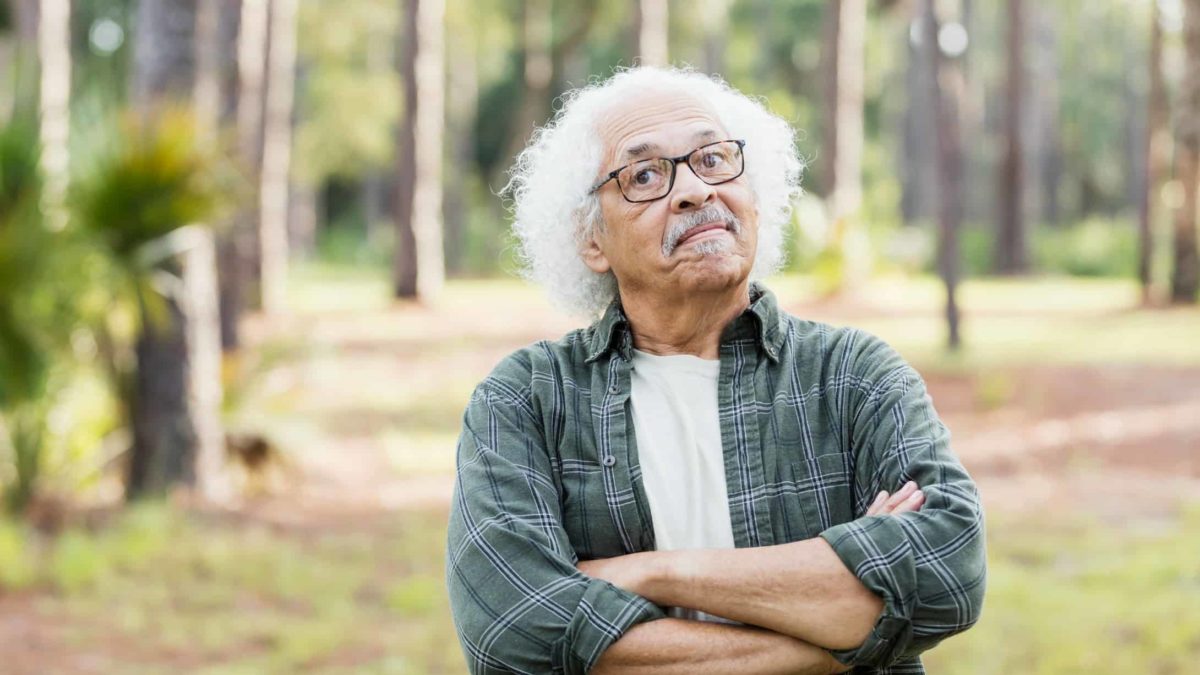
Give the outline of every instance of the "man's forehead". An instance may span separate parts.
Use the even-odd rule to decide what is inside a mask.
[[[724,132],[713,110],[697,97],[684,93],[648,94],[632,101],[627,100],[615,106],[601,118],[600,133],[605,142],[606,155],[615,160],[631,160],[645,157],[684,152],[700,144],[721,139]]]
[[[658,143],[650,140],[634,141],[631,145],[627,145],[620,154],[622,158],[628,160],[634,160],[650,156],[659,156],[668,150]],[[696,145],[718,140],[719,133],[713,128],[705,128],[691,134],[689,141]]]

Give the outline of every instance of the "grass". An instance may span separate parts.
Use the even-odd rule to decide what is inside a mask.
[[[381,526],[354,531],[286,532],[255,523],[222,521],[149,502],[129,510],[98,531],[70,530],[47,542],[25,532],[25,546],[11,546],[11,533],[21,528],[9,521],[0,527],[0,570],[24,569],[22,574],[3,578],[3,590],[37,590],[39,616],[68,627],[72,650],[105,654],[114,645],[137,645],[121,655],[122,672],[169,672],[172,661],[184,664],[190,672],[217,673],[364,672],[458,673],[463,670],[442,587],[445,513],[404,514]]]
[[[152,503],[132,510],[98,532],[70,531],[40,550],[15,553],[0,542],[0,569],[34,570],[17,585],[48,590],[37,612],[72,627],[74,649],[105,651],[105,643],[137,643],[128,672],[169,673],[166,663],[182,661],[201,673],[457,673],[463,670],[442,584],[444,513],[406,514],[380,531],[309,534],[278,531],[256,524],[217,522]],[[948,640],[925,656],[929,671],[945,675],[1022,673],[1054,675],[1133,672],[1188,673],[1200,655],[1200,562],[1187,542],[1200,541],[1200,509],[1194,509],[1177,522],[1133,526],[1087,520],[1030,523],[1000,518],[989,524],[989,589],[982,621],[969,632]]]

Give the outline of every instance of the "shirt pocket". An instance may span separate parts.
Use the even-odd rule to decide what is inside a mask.
[[[603,470],[599,461],[578,459],[563,462],[562,475],[563,494],[562,501],[563,527],[574,550],[582,561],[615,554],[610,552],[611,544],[608,540],[611,534],[610,515],[604,507],[606,503]]]
[[[791,462],[790,469],[793,487],[789,496],[795,502],[791,506],[792,510],[800,514],[804,530],[802,538],[812,538],[836,524],[853,520],[853,468],[847,454],[838,452],[797,459]]]

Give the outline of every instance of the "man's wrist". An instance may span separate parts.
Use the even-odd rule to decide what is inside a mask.
[[[703,551],[660,551],[649,553],[646,563],[640,567],[642,571],[638,593],[659,605],[672,606],[680,604],[679,589],[686,588],[696,560]]]

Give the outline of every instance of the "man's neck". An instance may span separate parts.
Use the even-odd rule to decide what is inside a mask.
[[[726,326],[744,312],[750,303],[748,281],[744,281],[735,288],[716,292],[691,294],[684,296],[665,296],[647,293],[635,293],[621,296],[622,306],[630,324],[634,347],[638,350],[658,355],[689,354],[708,359],[718,359],[720,337]]]

